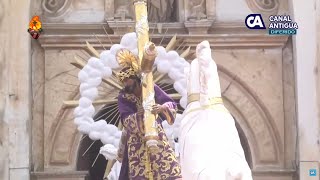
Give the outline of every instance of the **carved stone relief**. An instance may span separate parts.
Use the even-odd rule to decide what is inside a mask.
[[[175,0],[149,0],[147,1],[148,11],[148,17],[150,22],[155,22],[159,23],[166,22],[171,22],[175,20],[172,17],[174,10],[174,4]]]
[[[205,5],[206,1],[204,0],[191,0],[190,2],[189,0],[189,5],[190,17],[189,15],[188,20],[198,20],[205,19],[207,18],[206,13],[206,7]]]
[[[215,19],[216,9],[216,0],[194,0],[188,1],[190,0],[186,0],[184,1],[185,11],[185,19],[188,21],[193,21],[205,19],[212,21]]]
[[[194,0],[188,1],[190,0],[186,0],[184,1],[185,13],[185,23],[184,21],[185,26],[188,30],[189,34],[206,34],[208,33],[208,29],[211,27],[215,17],[216,8],[215,3],[216,0]]]
[[[177,9],[176,4],[176,0],[149,0],[147,1],[148,13],[148,18],[149,22],[161,23],[166,22],[173,22],[177,20],[175,12]],[[110,0],[106,0],[105,2],[106,18],[108,20],[117,20],[124,21],[133,20],[134,18],[134,10],[133,3],[130,1],[122,0],[118,1]],[[114,14],[113,14],[109,12],[114,12]]]
[[[247,3],[249,7],[252,11],[256,13],[269,14],[277,14],[279,7],[280,3],[279,0],[246,0]]]
[[[68,8],[69,8],[71,3],[72,3],[72,0],[45,0],[42,2],[42,6],[44,10],[46,15],[53,16],[59,16],[65,13]]]
[[[123,0],[116,0],[118,1],[114,1],[115,5],[115,10],[114,19],[117,20],[125,21],[126,20],[133,20],[133,6],[131,1]]]

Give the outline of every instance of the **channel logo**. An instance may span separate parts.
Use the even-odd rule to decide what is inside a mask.
[[[261,15],[262,14],[249,14],[246,18],[245,22],[246,26],[250,29],[266,29],[263,19]]]
[[[317,170],[315,169],[310,169],[309,172],[309,176],[317,176]]]
[[[269,19],[269,23],[268,30],[269,35],[296,35],[297,33],[298,28],[298,24],[292,20],[290,16],[288,15],[270,15],[268,21]],[[250,14],[246,17],[245,22],[246,26],[250,29],[258,30],[259,29],[266,29],[266,27],[263,19],[261,15],[262,14]]]

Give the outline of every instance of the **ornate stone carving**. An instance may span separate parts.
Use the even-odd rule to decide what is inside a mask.
[[[128,4],[120,6],[116,9],[114,17],[116,19],[120,19],[122,21],[128,20],[132,20],[133,18],[132,19],[132,14],[129,10],[130,6],[129,7],[129,2]]]
[[[277,14],[279,7],[280,3],[279,0],[246,0],[249,7],[252,11],[256,13],[271,14]]]
[[[174,13],[175,7],[175,1],[177,0],[147,0],[148,12],[148,21],[151,22],[161,23],[164,22],[171,22],[176,21],[176,14]],[[120,20],[122,21],[133,20],[133,13],[134,15],[133,5],[131,1],[121,0],[117,1],[107,0],[105,2],[106,19],[109,20]]]
[[[69,7],[72,2],[72,0],[44,0],[42,3],[42,7],[47,14],[51,16],[57,16],[61,15],[66,12],[66,11]]]
[[[186,9],[185,17],[186,21],[184,22],[185,26],[188,30],[189,34],[207,34],[210,27],[211,27],[215,17],[216,8],[215,3],[216,0],[194,0],[188,1],[186,0],[184,1],[185,5],[185,11]]]
[[[190,17],[189,15],[188,20],[197,20],[206,19],[207,17],[205,13],[206,13],[206,7],[205,5],[206,1],[204,0],[191,0],[190,2],[189,0],[190,13]]]

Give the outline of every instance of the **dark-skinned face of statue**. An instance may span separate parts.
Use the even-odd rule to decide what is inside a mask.
[[[138,86],[138,83],[136,79],[130,78],[126,78],[126,80],[125,78],[123,82],[125,86],[125,87],[124,89],[126,93],[133,94],[135,90]]]

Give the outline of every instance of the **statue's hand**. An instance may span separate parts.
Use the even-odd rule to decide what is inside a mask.
[[[152,109],[151,113],[156,114],[160,114],[158,113],[164,112],[166,107],[164,105],[156,104],[152,106]]]
[[[146,45],[145,50],[146,55],[150,56],[151,57],[147,57],[152,60],[153,60],[157,54],[156,47],[154,43],[150,42],[149,41]]]
[[[117,158],[117,153],[118,149],[113,145],[111,144],[107,144],[103,146],[100,149],[99,153],[103,155],[107,160],[113,160]]]

